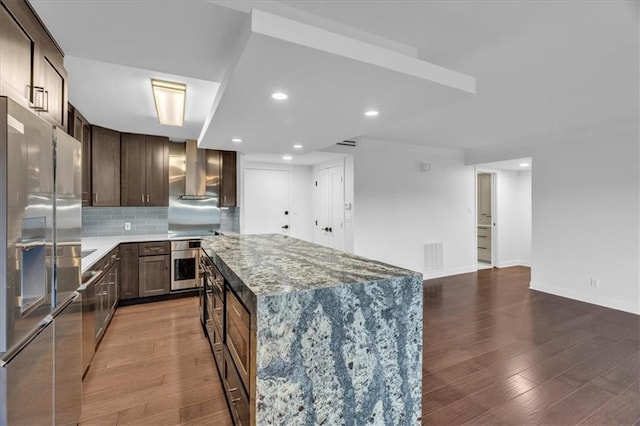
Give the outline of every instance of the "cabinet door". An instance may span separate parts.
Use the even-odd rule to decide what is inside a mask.
[[[139,258],[139,296],[144,297],[168,294],[170,290],[170,275],[169,271],[170,265],[170,255],[160,255],[158,256],[148,256]]]
[[[169,193],[168,192],[168,183],[169,178],[168,174],[169,158],[169,140],[167,137],[153,136],[146,136],[145,176],[146,194],[146,205],[151,206],[168,206]]]
[[[123,300],[138,298],[139,294],[138,279],[139,281],[138,258],[138,243],[132,243],[130,244],[120,244],[120,254],[121,258],[120,263],[120,299]]]
[[[120,133],[109,129],[93,126],[92,131],[91,151],[92,157],[91,165],[92,173],[92,203],[94,207],[115,206],[120,206]]]
[[[125,133],[122,133],[121,138],[121,206],[142,206],[146,205],[145,177],[145,135]]]
[[[84,122],[82,128],[82,203],[83,207],[91,206],[92,197],[91,196],[91,131],[91,127],[88,122]]]
[[[236,207],[236,152],[232,151],[220,151],[221,167],[220,203],[219,203],[220,207]]]
[[[67,104],[66,97],[66,71],[53,60],[46,56],[40,56],[39,75],[37,87],[41,87],[44,91],[44,98],[42,102],[44,105],[44,109],[38,113],[43,118],[50,122],[51,124],[60,126],[64,128]],[[36,98],[35,92],[33,97]]]
[[[71,105],[68,105],[68,133],[76,139],[82,142],[82,206],[86,207],[91,205],[91,180],[91,129],[87,120],[82,116],[78,110]]]
[[[112,268],[112,274],[110,282],[111,285],[109,291],[109,313],[110,319],[113,315],[117,307],[119,299],[120,268],[119,261]],[[119,255],[118,253],[115,255]]]
[[[23,106],[28,108],[32,100],[32,93],[34,65],[33,60],[35,53],[35,42],[3,5],[0,3],[0,94],[10,97]]]

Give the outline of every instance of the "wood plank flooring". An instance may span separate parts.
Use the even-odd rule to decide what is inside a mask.
[[[83,400],[80,425],[232,425],[219,377],[207,342],[199,322],[197,298],[180,299],[118,308],[93,360],[83,384]]]
[[[483,270],[475,273],[424,281],[423,425],[486,424],[541,424],[640,425],[640,316],[633,315],[529,290],[530,269],[522,267]],[[155,425],[194,424],[227,426],[232,424],[210,350],[199,323],[197,298],[188,298],[119,308],[95,357],[84,383],[84,398],[81,419],[82,425]]]
[[[572,424],[633,425],[640,422],[640,317],[617,311],[529,290],[530,272],[528,267],[483,270],[475,273],[424,281],[423,425],[483,424],[527,424],[568,425]]]

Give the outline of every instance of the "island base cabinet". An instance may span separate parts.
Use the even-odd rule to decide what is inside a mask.
[[[207,335],[209,339],[215,361],[219,370],[223,371],[224,366],[223,343],[222,334],[219,330],[215,325],[213,320],[209,319],[206,322]]]
[[[241,382],[233,360],[227,350],[224,350],[224,362],[222,372],[225,390],[231,411],[231,414],[236,425],[248,426],[250,418],[249,402],[249,398]]]

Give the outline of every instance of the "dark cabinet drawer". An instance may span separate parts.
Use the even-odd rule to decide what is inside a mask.
[[[139,256],[150,256],[157,255],[170,254],[170,242],[166,241],[164,242],[156,242],[140,243],[138,248]]]
[[[206,325],[207,333],[217,366],[221,372],[224,368],[224,357],[223,355],[224,349],[221,331],[214,323],[212,319],[207,319]]]
[[[249,325],[250,315],[231,290],[227,287],[226,296],[226,343],[231,356],[235,362],[239,376],[247,389],[249,387],[249,373],[250,347],[250,338]]]
[[[223,375],[225,382],[225,386],[232,416],[234,419],[234,423],[241,425],[248,425],[250,416],[249,403],[248,395],[240,382],[238,373],[228,351],[224,351],[224,364]]]

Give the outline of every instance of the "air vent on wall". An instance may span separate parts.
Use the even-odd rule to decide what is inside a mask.
[[[356,141],[352,140],[345,140],[341,142],[339,142],[335,145],[347,146],[352,147],[356,147]]]
[[[424,258],[424,272],[427,273],[437,271],[441,271],[443,268],[443,242],[429,242],[424,244],[423,252]]]

